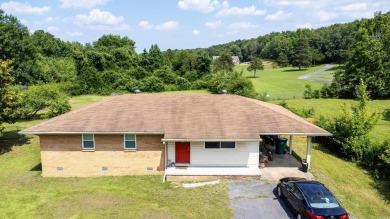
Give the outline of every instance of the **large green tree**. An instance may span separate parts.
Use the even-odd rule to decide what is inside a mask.
[[[232,56],[230,52],[229,51],[225,51],[222,55],[215,60],[214,61],[213,66],[214,64],[214,71],[216,72],[220,71],[227,72],[232,72],[233,70],[234,64],[232,60]]]
[[[345,71],[338,72],[335,76],[334,82],[339,88],[340,86],[339,96],[349,98],[354,96],[354,87],[356,87],[361,79],[363,79],[372,98],[381,98],[390,97],[390,18],[390,14],[385,14],[377,13],[374,19],[362,21],[362,25],[356,35],[354,42],[351,47],[350,57],[346,65]]]
[[[13,69],[11,73],[15,78],[16,82],[25,84],[30,82],[31,79],[35,76],[31,74],[37,52],[35,47],[30,38],[29,31],[25,26],[21,24],[19,20],[14,16],[5,14],[3,10],[0,9],[0,59],[5,60],[13,60]]]
[[[256,78],[256,71],[259,70],[264,70],[264,67],[261,59],[256,56],[253,56],[247,69],[249,71],[254,71],[254,78]]]
[[[304,36],[301,36],[295,41],[294,46],[294,52],[292,56],[292,65],[299,68],[300,71],[302,67],[309,67],[311,63],[311,49],[310,47],[308,38]]]
[[[10,87],[14,81],[14,79],[10,73],[12,69],[10,61],[4,61],[0,59],[0,135],[1,137],[1,132],[3,129],[2,123],[5,122],[11,122],[12,118],[8,115],[13,111],[15,107],[16,95],[10,88]]]

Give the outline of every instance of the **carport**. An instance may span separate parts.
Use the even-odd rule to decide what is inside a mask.
[[[292,167],[301,167],[302,163],[296,160],[296,158],[292,156],[293,152],[293,142],[294,136],[303,136],[307,137],[306,151],[306,155],[304,159],[308,167],[308,169],[310,169],[312,141],[313,137],[318,136],[330,136],[333,134],[329,133],[261,133],[260,136],[273,136],[289,136],[287,143],[288,149],[289,147],[288,155],[291,155],[289,156],[288,156],[284,154],[279,154],[273,153],[274,161],[267,164],[267,166],[265,169],[270,167],[274,168],[278,167],[281,168],[285,168],[289,166]],[[263,169],[262,172],[270,172],[268,171]]]

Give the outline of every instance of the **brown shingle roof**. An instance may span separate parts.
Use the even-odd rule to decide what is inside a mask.
[[[105,101],[89,105],[46,121],[22,131],[22,133],[29,134],[62,133],[165,133],[164,139],[258,139],[260,134],[287,134],[320,136],[321,135],[331,135],[328,132],[310,123],[280,106],[235,95],[199,95],[177,94],[130,94],[115,97]]]

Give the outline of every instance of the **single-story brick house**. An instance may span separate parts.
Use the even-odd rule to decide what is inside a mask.
[[[21,131],[22,134],[34,134],[40,136],[42,175],[53,177],[71,177],[124,175],[164,174],[173,163],[177,166],[200,167],[246,167],[252,170],[258,170],[259,160],[259,149],[260,135],[273,135],[286,134],[291,136],[296,135],[315,136],[326,136],[331,134],[280,106],[235,95],[210,95],[168,94],[128,94],[118,96],[74,110]],[[308,153],[311,148],[308,141]],[[199,171],[196,175],[203,175]],[[307,160],[310,162],[310,153]]]

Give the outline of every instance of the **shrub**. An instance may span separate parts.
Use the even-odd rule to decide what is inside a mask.
[[[43,85],[38,85],[32,86],[25,90],[20,93],[20,97],[18,99],[18,107],[16,111],[16,115],[21,119],[32,119],[36,117],[40,112],[49,117],[53,117],[64,113],[70,111],[71,107],[69,103],[69,99],[67,95],[59,90],[59,87],[55,84],[45,84]]]
[[[141,81],[143,85],[141,88],[142,91],[149,92],[160,92],[164,91],[164,85],[162,81],[158,77],[154,76],[150,76],[141,80]]]
[[[186,90],[190,89],[191,85],[191,84],[187,79],[182,77],[178,77],[176,80],[176,84],[180,91],[181,90]]]
[[[229,93],[231,93],[249,97],[254,97],[255,93],[254,88],[252,83],[249,79],[242,76],[242,73],[236,72],[224,72],[220,71],[212,76],[211,81],[210,79],[208,89],[213,93],[221,93],[222,90],[225,90]]]

